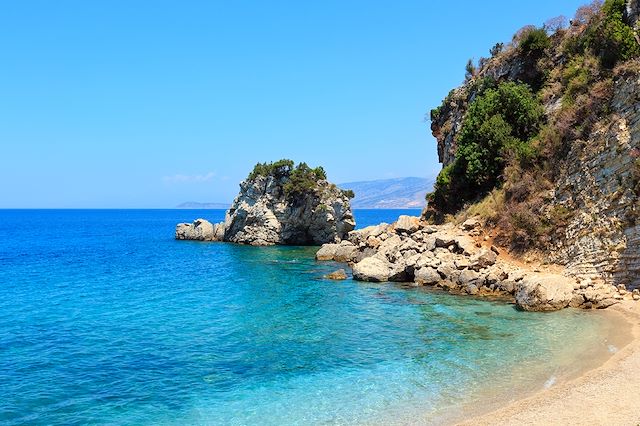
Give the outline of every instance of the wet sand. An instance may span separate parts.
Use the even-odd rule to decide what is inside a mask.
[[[587,371],[577,378],[554,385],[527,398],[511,403],[504,407],[460,423],[464,425],[573,425],[640,425],[640,302],[626,301],[608,309],[620,315],[627,321],[631,336],[629,342],[599,367]]]

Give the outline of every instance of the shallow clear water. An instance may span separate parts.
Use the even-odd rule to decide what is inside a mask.
[[[201,216],[220,221],[222,211],[149,210],[145,211],[0,211],[0,424],[246,424],[279,425],[288,424],[439,423],[476,404],[542,387],[547,380],[575,372],[577,352],[590,359],[607,351],[607,321],[601,316],[570,310],[552,314],[521,313],[508,304],[392,285],[329,281],[321,278],[339,265],[313,262],[314,248],[280,247],[258,248],[216,243],[173,241],[174,224]],[[393,219],[393,212],[362,212],[362,226]]]

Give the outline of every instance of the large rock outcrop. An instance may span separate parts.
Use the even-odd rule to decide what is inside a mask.
[[[556,275],[539,275],[526,277],[516,285],[516,303],[521,309],[529,311],[552,311],[562,309],[569,306],[573,298],[573,293],[575,280]]]
[[[478,221],[468,220],[458,226],[451,224],[431,225],[416,217],[402,216],[393,224],[381,224],[350,232],[347,239],[338,244],[325,244],[316,252],[316,259],[320,261],[330,260],[347,263],[352,266],[354,280],[374,282],[410,282],[418,286],[434,286],[455,294],[479,296],[501,296],[513,300],[521,309],[529,311],[551,311],[568,307],[591,308],[605,308],[625,298],[630,299],[634,296],[623,288],[617,288],[604,282],[577,278],[548,271],[543,273],[540,269],[523,267],[498,254],[500,250],[494,246],[488,246]]]
[[[179,240],[212,241],[218,241],[223,238],[224,230],[224,226],[221,224],[213,224],[206,220],[201,218],[195,220],[192,224],[184,223],[179,223],[176,228],[175,238]]]
[[[304,163],[293,169],[293,162],[282,161],[277,163],[257,166],[250,176],[240,184],[240,192],[227,212],[224,222],[213,226],[206,225],[201,218],[193,224],[179,224],[176,229],[176,239],[192,239],[212,241],[223,241],[261,246],[278,244],[287,245],[318,245],[326,243],[339,243],[355,226],[348,196],[335,185],[327,181],[322,169],[309,169]]]
[[[562,156],[554,159],[552,178],[548,189],[538,194],[544,201],[545,206],[540,212],[536,211],[542,223],[562,223],[553,228],[546,237],[546,247],[539,247],[546,261],[567,267],[568,272],[580,279],[602,280],[611,285],[623,285],[630,289],[640,288],[640,171],[640,59],[635,58],[611,70],[605,70],[610,86],[601,85],[600,90],[607,86],[607,112],[572,124],[573,128],[584,127],[590,129],[584,135],[564,137]],[[436,139],[439,158],[444,167],[455,163],[459,134],[469,107],[478,94],[479,82],[486,77],[497,82],[522,81],[533,85],[535,79],[525,73],[527,56],[517,49],[512,48],[484,61],[476,72],[476,76],[450,92],[440,108],[432,113],[431,130]],[[560,82],[550,79],[542,92],[546,121],[561,126],[567,109],[562,92],[553,87]],[[551,74],[566,70],[567,64],[577,59],[556,46],[563,36],[559,33],[551,37],[551,48],[538,68],[543,67]],[[639,0],[626,0],[625,21],[635,29],[636,41],[640,43],[639,26],[640,4]],[[570,27],[563,34],[572,34],[581,31],[576,25]],[[597,81],[590,81],[589,92],[598,90]]]

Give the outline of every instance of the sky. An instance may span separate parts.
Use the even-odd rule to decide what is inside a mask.
[[[439,170],[435,141],[424,116],[463,80],[466,59],[487,56],[489,48],[499,41],[509,41],[514,32],[526,24],[540,25],[558,14],[570,17],[585,0],[495,1],[255,1],[24,1],[4,2],[0,16],[0,208],[171,208],[184,201],[230,202],[254,163],[289,158],[325,167],[330,180],[337,183],[410,176],[433,177]]]

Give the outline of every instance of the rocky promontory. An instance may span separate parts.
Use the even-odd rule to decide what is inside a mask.
[[[180,240],[223,241],[260,246],[280,244],[287,245],[315,245],[340,242],[355,226],[349,200],[351,194],[328,182],[324,170],[320,167],[313,169],[302,162],[296,166],[289,160],[281,160],[274,163],[257,164],[247,179],[240,184],[240,191],[226,215],[225,221],[215,225],[203,219],[198,219],[191,224],[182,223],[177,225],[175,238]]]
[[[382,224],[350,232],[347,239],[337,244],[325,244],[317,252],[316,259],[321,261],[332,260],[349,264],[353,270],[353,278],[360,281],[383,282],[407,282],[417,286],[434,286],[455,294],[502,297],[514,300],[519,308],[529,311],[551,311],[568,307],[593,308],[606,308],[625,298],[640,299],[640,295],[613,286],[602,281],[586,279],[563,274],[561,269],[546,265],[534,267],[518,263],[497,247],[493,246],[477,220],[470,219],[460,224],[432,225],[417,217],[401,216],[396,223]]]

